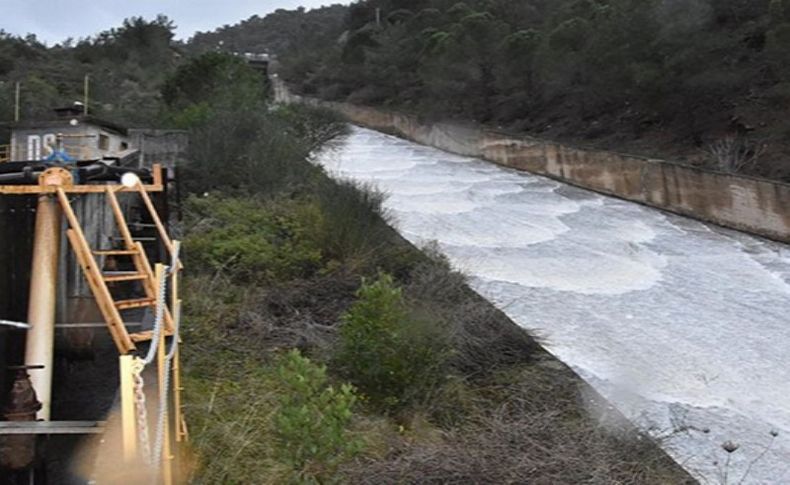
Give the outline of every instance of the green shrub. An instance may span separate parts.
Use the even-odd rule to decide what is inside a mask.
[[[333,479],[338,466],[359,452],[362,444],[350,436],[349,429],[353,408],[357,398],[352,387],[345,383],[338,389],[329,385],[325,367],[317,365],[301,355],[298,350],[292,350],[284,358],[277,372],[283,389],[280,408],[274,417],[274,426],[277,445],[274,449],[277,460],[288,466],[295,472],[294,481],[301,483],[325,483]]]
[[[262,105],[257,111],[246,114],[231,110],[210,110],[208,121],[191,128],[189,163],[182,168],[186,191],[196,193],[218,190],[247,194],[265,193],[274,194],[288,189],[290,185],[303,182],[316,169],[305,160],[311,151],[308,143],[295,135],[286,121],[267,112]],[[184,115],[201,116],[202,112],[193,113],[187,108]]]
[[[235,280],[245,282],[273,280],[285,280],[312,275],[321,265],[322,253],[309,234],[320,218],[319,210],[309,203],[284,200],[266,203],[253,199],[210,197],[191,197],[186,204],[188,235],[185,241],[186,258],[191,267],[199,271],[225,273]]]
[[[272,108],[267,98],[265,80],[238,57],[217,53],[207,53],[189,60],[167,79],[163,88],[164,109],[162,115],[168,123],[190,131],[190,142],[187,155],[191,163],[184,165],[181,173],[186,191],[196,193],[216,190],[272,194],[287,190],[308,180],[318,170],[307,161],[310,153],[332,138],[348,129],[338,116],[329,111],[305,106]]]
[[[445,367],[449,354],[446,334],[441,324],[409,311],[404,302],[401,290],[395,285],[391,276],[382,273],[374,283],[364,282],[358,293],[358,300],[342,318],[339,347],[332,361],[342,374],[361,390],[372,406],[386,412],[394,412],[424,397],[437,387],[445,377]]]

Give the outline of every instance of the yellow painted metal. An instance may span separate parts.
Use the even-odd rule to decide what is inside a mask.
[[[162,240],[169,253],[172,255],[174,251],[173,243],[170,239],[164,226],[152,201],[140,183],[137,186],[138,191],[152,218]]]
[[[62,209],[69,223],[70,229],[66,232],[75,254],[86,278],[119,352],[123,354],[130,352],[136,348],[129,336],[119,312],[115,305],[111,294],[104,280],[99,267],[85,238],[79,221],[73,210],[66,194],[62,189],[58,189],[58,195]]]
[[[132,236],[116,194],[117,190],[108,188],[106,194],[109,203],[112,209],[116,223],[126,248],[132,256],[137,273],[138,272],[148,276],[143,281],[143,288],[148,299],[156,299],[157,287],[154,282],[154,275],[147,257],[141,243],[133,240]],[[165,327],[169,333],[173,331],[173,324],[171,311],[166,306],[164,314],[165,322]],[[147,193],[143,192],[147,198]]]
[[[120,355],[119,360],[120,382],[121,410],[122,432],[123,454],[125,463],[130,463],[136,460],[137,456],[137,439],[136,418],[134,394],[134,387],[132,362],[134,357],[131,355]]]
[[[126,250],[133,251],[137,249],[129,228],[127,224],[121,207],[114,190],[112,188],[108,187],[106,191],[106,195],[114,216],[118,228],[125,245]]]
[[[52,167],[41,173],[38,178],[38,184],[40,188],[45,189],[49,188],[64,189],[73,186],[73,177],[69,171],[61,167]]]
[[[185,441],[187,437],[186,434],[185,419],[183,411],[183,407],[181,393],[183,389],[181,382],[180,371],[180,353],[177,348],[173,360],[173,374],[174,388],[173,386],[174,410],[175,438],[178,443]]]
[[[182,411],[181,397],[180,356],[178,347],[173,358],[173,388],[174,410],[175,436],[176,443],[185,440],[185,430],[181,428],[184,421]],[[172,301],[171,305],[176,321],[180,326],[182,302],[179,298],[179,276],[181,267],[179,262],[179,267],[172,271],[171,282],[171,295]],[[180,246],[180,241],[174,241],[173,244],[174,251],[179,252]]]
[[[147,278],[147,275],[140,273],[132,273],[130,274],[106,275],[105,274],[104,279],[107,283],[113,282],[119,282],[138,281]]]
[[[164,415],[164,431],[161,462],[162,474],[162,480],[164,485],[172,485],[173,481],[172,472],[172,457],[170,446],[170,436],[171,430],[167,403],[169,403],[169,396],[165,396],[165,408],[161,411]],[[159,390],[160,396],[166,393],[165,385],[166,361],[166,341],[165,332],[160,332],[160,335],[157,350],[157,364]],[[157,264],[155,268],[155,276],[156,286],[160,287],[162,280],[166,278],[165,267],[161,264]],[[158,303],[162,305],[167,303],[163,301]]]
[[[130,334],[132,341],[136,343],[150,341],[153,339],[153,331],[142,331]],[[171,336],[172,332],[165,331],[165,336]]]
[[[43,187],[35,185],[0,185],[0,194],[5,195],[24,195],[47,194],[53,194],[57,191],[57,187],[51,186]],[[100,185],[74,185],[62,188],[66,193],[75,194],[100,193],[106,192],[106,186]],[[161,192],[164,188],[160,185],[153,184],[144,186],[146,192]],[[137,189],[124,187],[117,192],[133,192]]]
[[[115,301],[114,304],[118,309],[131,309],[152,306],[156,305],[156,300],[152,298],[136,298],[138,299],[121,300]]]
[[[116,194],[121,191],[123,186],[99,186],[105,195],[112,210],[116,224],[124,242],[125,249],[91,250],[82,232],[79,221],[70,205],[65,186],[56,188],[64,212],[71,228],[67,233],[76,255],[120,353],[125,354],[135,349],[135,343],[152,339],[150,333],[146,332],[129,335],[119,311],[155,305],[157,288],[153,271],[141,243],[133,239]],[[94,256],[127,256],[131,258],[135,268],[134,275],[114,276],[106,276],[101,273],[101,269]],[[146,297],[127,300],[115,301],[107,286],[108,282],[140,280]],[[173,323],[170,310],[165,305],[165,335],[172,335]],[[66,172],[62,176],[70,175]]]
[[[31,272],[30,293],[27,321],[31,326],[26,336],[25,357],[25,365],[44,367],[39,369],[31,369],[29,373],[31,383],[42,406],[37,415],[38,419],[49,420],[50,414],[53,368],[55,318],[56,314],[56,292],[61,226],[61,216],[53,196],[41,195],[38,200]]]
[[[69,172],[63,168],[58,167],[47,170],[39,177],[39,185],[0,185],[0,195],[19,195],[54,194],[59,189],[71,194],[100,193],[106,193],[110,186],[114,192],[120,193],[127,192],[140,192],[140,187],[128,187],[121,185],[74,185]],[[152,168],[153,184],[141,185],[143,192],[162,192],[164,180],[162,167],[155,163]],[[55,173],[59,174],[57,183],[44,182]],[[68,180],[61,180],[63,176],[68,176]]]
[[[133,189],[117,186],[73,186],[69,171],[54,167],[41,175],[37,186],[0,186],[0,194],[9,187],[30,190],[10,193],[40,193],[31,295],[36,295],[31,300],[28,321],[33,324],[26,354],[26,364],[43,364],[51,371],[52,345],[48,345],[48,335],[54,335],[54,309],[61,212],[65,215],[69,228],[66,232],[72,248],[95,297],[120,354],[119,362],[123,443],[123,457],[129,463],[137,456],[137,424],[134,406],[133,357],[128,353],[134,350],[136,341],[151,340],[151,331],[129,335],[118,309],[152,305],[157,303],[159,283],[167,277],[164,265],[158,264],[152,269],[141,243],[133,240],[116,196],[117,192],[138,191],[150,212],[164,244],[172,255],[178,251],[180,242],[170,240],[147,192],[151,186],[139,185]],[[126,247],[121,250],[91,250],[67,195],[76,193],[105,193],[111,206]],[[180,356],[176,350],[171,368],[173,384],[172,396],[165,396],[168,404],[172,401],[174,408],[171,421],[168,406],[164,409],[166,426],[162,452],[162,482],[166,485],[173,484],[173,456],[171,448],[171,435],[177,443],[188,439],[186,423],[182,411],[181,395]],[[182,302],[179,298],[179,273],[182,266],[179,260],[177,269],[171,273],[170,302],[161,302],[165,308],[165,331],[161,332],[157,355],[159,392],[165,393],[166,337],[173,335],[174,325],[168,307],[180,315]],[[110,276],[103,275],[94,255],[130,256],[134,261],[136,270],[132,275]],[[114,301],[106,282],[128,280],[141,280],[146,291],[146,298],[122,301]],[[46,410],[39,418],[48,419],[51,375],[48,382],[40,385],[39,401],[45,402]],[[154,185],[162,183],[161,167],[155,166]],[[30,351],[31,346],[48,352]],[[47,194],[55,194],[60,205],[59,211],[54,196]],[[35,337],[37,329],[42,333],[42,337]]]
[[[175,254],[175,246],[170,238],[162,221],[151,199],[142,184],[138,183],[136,187],[153,220],[162,241],[171,257]],[[181,260],[177,261],[178,269],[182,268]]]

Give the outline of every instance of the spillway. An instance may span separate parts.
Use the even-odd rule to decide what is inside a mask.
[[[448,153],[354,126],[349,134],[318,154],[315,159],[333,176],[374,184],[388,195],[385,205],[401,235],[417,245],[435,241],[456,267],[468,274],[472,287],[523,327],[542,337],[548,350],[569,365],[639,427],[655,436],[672,456],[703,483],[722,483],[726,472],[728,483],[790,483],[790,247],[488,163]],[[721,445],[729,440],[739,445],[726,468],[727,456]]]

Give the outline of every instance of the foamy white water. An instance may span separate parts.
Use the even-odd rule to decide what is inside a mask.
[[[726,456],[720,444],[732,440],[740,445],[729,466],[727,483],[790,484],[790,247],[500,167],[483,161],[450,154],[354,126],[350,135],[316,157],[331,175],[372,183],[388,194],[385,206],[394,215],[396,228],[414,244],[436,241],[454,264],[471,276],[473,287],[517,323],[545,337],[548,349],[580,374],[638,426],[664,437],[671,429],[687,428],[664,441],[666,450],[703,483],[722,483]]]

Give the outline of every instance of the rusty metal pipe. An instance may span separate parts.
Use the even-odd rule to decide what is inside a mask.
[[[49,420],[51,399],[56,309],[56,293],[61,226],[60,210],[54,197],[50,195],[40,195],[38,201],[32,263],[28,315],[27,322],[31,325],[26,341],[25,364],[29,366],[44,366],[30,371],[30,379],[37,396],[42,405],[37,415],[38,419]]]
[[[29,378],[28,372],[36,369],[26,366],[17,366],[10,368],[17,371],[6,408],[2,411],[4,418],[9,421],[35,421],[37,412],[41,406],[37,399]],[[24,469],[32,464],[35,457],[36,439],[35,435],[8,435],[0,437],[0,466],[14,470]]]

